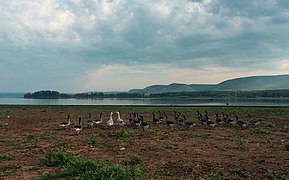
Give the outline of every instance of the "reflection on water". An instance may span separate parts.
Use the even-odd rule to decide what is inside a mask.
[[[118,98],[90,99],[29,99],[10,97],[5,98],[0,98],[0,104],[5,105],[185,105],[204,106],[208,105],[209,106],[226,106],[227,104],[231,106],[289,106],[289,99],[234,99],[230,100],[220,99],[155,99],[141,98],[129,99],[125,98],[125,99]]]

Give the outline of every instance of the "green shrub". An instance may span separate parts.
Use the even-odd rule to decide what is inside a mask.
[[[43,164],[49,167],[61,167],[65,166],[70,163],[71,163],[77,159],[72,155],[68,153],[64,152],[53,151],[49,151],[46,155],[45,159],[43,160],[42,161]]]
[[[8,161],[13,159],[13,158],[9,156],[3,155],[0,154],[0,160],[3,161]]]
[[[270,132],[268,130],[260,128],[255,128],[254,130],[253,128],[253,133],[256,134],[267,134]]]
[[[90,146],[95,146],[98,142],[98,140],[96,136],[95,135],[91,135],[93,136],[90,136],[85,140],[87,144],[92,145]]]
[[[115,135],[121,138],[128,138],[130,136],[127,129],[126,128],[122,128],[124,129],[121,129],[115,133]]]
[[[122,180],[131,179],[134,177],[140,176],[143,172],[138,168],[134,168],[126,169],[119,165],[110,165],[105,162],[100,160],[96,160],[77,158],[68,153],[55,151],[51,151],[47,153],[45,160],[43,160],[44,164],[50,167],[63,167],[64,171],[60,174],[47,174],[40,177],[40,179],[56,179],[61,177],[71,179],[109,179]]]
[[[9,163],[11,164],[4,165],[0,165],[0,172],[6,171],[11,169],[15,169],[18,167],[13,163]]]
[[[289,151],[289,143],[285,143],[284,145],[284,149],[285,151]]]
[[[239,139],[235,141],[235,145],[236,145],[238,149],[242,150],[245,149],[245,146],[248,142],[248,140],[245,140],[241,138],[242,139]]]
[[[127,166],[138,166],[143,164],[143,162],[142,158],[137,155],[131,155],[129,160],[125,160],[124,164]]]

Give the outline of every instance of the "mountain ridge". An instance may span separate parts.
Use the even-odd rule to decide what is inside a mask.
[[[237,91],[242,90],[240,91],[261,90],[272,90],[285,89],[289,89],[289,74],[283,74],[285,75],[256,76],[240,77],[226,80],[221,82],[217,84],[189,84],[177,83],[173,83],[166,85],[154,85],[148,86],[142,89],[132,89],[127,92],[131,93],[139,93],[148,95],[151,94],[158,94],[170,92],[186,92],[209,91]]]

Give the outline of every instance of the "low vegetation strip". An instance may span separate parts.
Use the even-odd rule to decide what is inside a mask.
[[[62,177],[62,178],[77,179],[108,179],[121,180],[132,179],[141,175],[142,174],[141,170],[137,167],[132,167],[128,168],[128,169],[120,165],[111,165],[101,160],[95,160],[78,158],[70,154],[65,152],[54,151],[50,151],[46,154],[46,158],[42,160],[43,164],[49,167],[63,167],[63,172],[59,174],[48,174],[44,175],[39,179],[56,179]]]

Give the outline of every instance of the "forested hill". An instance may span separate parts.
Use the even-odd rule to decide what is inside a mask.
[[[289,89],[289,75],[277,75],[275,76],[257,76],[238,78],[233,79],[224,81],[218,84],[179,84],[175,83],[168,85],[155,85],[149,86],[143,89],[133,89],[128,92],[130,93],[137,93],[149,95],[150,94],[158,94],[172,92],[182,92],[217,91],[242,91],[265,90],[272,90]]]

